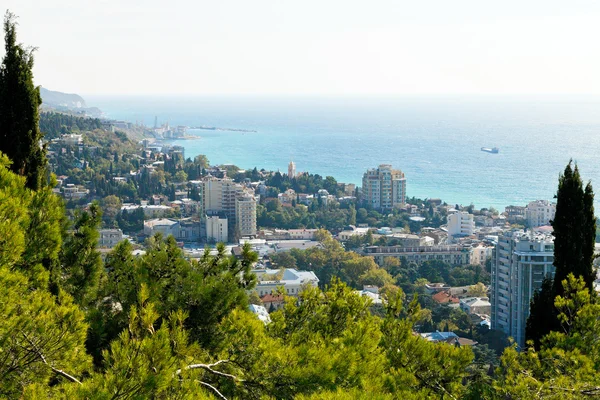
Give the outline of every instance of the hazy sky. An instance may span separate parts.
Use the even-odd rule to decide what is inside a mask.
[[[571,93],[600,94],[600,1],[596,0],[410,0],[209,0],[2,0],[0,7],[9,9],[19,16],[18,38],[21,42],[38,47],[35,69],[36,82],[50,89],[83,94],[303,94],[345,95],[350,94],[398,95],[427,94],[518,94]]]

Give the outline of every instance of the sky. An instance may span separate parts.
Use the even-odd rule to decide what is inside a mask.
[[[18,39],[24,44],[37,47],[34,71],[36,83],[49,89],[82,94],[175,95],[354,95],[394,96],[401,95],[452,95],[459,94],[492,95],[600,94],[600,0],[511,0],[493,1],[471,0],[293,0],[3,0],[0,6],[19,16]]]

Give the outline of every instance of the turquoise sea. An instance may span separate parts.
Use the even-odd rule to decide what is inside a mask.
[[[360,184],[364,170],[387,162],[406,172],[408,196],[441,198],[449,203],[501,208],[509,204],[523,205],[534,199],[551,199],[555,193],[559,173],[571,158],[577,162],[585,180],[591,179],[600,194],[600,99],[588,97],[471,97],[363,98],[175,97],[108,97],[86,96],[88,106],[97,106],[110,118],[153,125],[156,116],[160,124],[168,121],[171,125],[204,126],[253,130],[258,132],[191,130],[189,134],[199,136],[197,140],[175,141],[186,148],[186,158],[205,153],[213,164],[234,164],[242,168],[261,168],[285,171],[290,160],[296,162],[297,170],[333,176],[340,182]],[[481,152],[480,147],[498,147],[500,151],[497,155]]]

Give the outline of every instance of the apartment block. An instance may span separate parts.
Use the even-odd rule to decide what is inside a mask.
[[[462,237],[469,236],[473,235],[475,229],[474,216],[467,212],[462,211],[450,214],[447,218],[448,220],[447,225],[448,235],[455,237]]]
[[[547,275],[553,276],[555,267],[553,266],[554,254],[554,240],[553,235],[520,231],[514,231],[499,236],[492,263],[491,286],[491,319],[492,329],[501,330],[513,338],[521,347],[525,343],[525,327],[529,312],[529,305],[535,291],[540,288],[543,280]]]
[[[538,200],[529,203],[525,209],[525,217],[529,228],[539,227],[540,226],[549,225],[551,220],[553,220],[556,212],[556,203],[552,203],[546,200]]]
[[[236,198],[236,226],[239,231],[239,234],[243,237],[256,236],[257,232],[257,202],[255,197],[248,193],[244,193]]]
[[[404,173],[399,170],[394,170],[390,164],[382,164],[376,169],[369,169],[363,176],[361,192],[362,200],[365,204],[375,209],[385,210],[389,210],[395,207],[399,207],[405,205],[406,195],[406,179]]]
[[[390,257],[394,257],[400,259],[404,258],[409,262],[414,262],[418,264],[427,261],[437,260],[446,262],[453,265],[466,265],[470,264],[470,250],[458,245],[439,245],[435,246],[424,246],[412,247],[390,246],[369,246],[365,248],[364,255],[374,257],[376,262],[381,266],[385,258]]]

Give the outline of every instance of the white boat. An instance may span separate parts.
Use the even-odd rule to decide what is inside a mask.
[[[491,148],[483,147],[482,146],[481,151],[482,151],[490,153],[495,154],[499,153],[499,149],[496,147]]]

